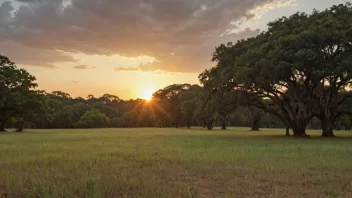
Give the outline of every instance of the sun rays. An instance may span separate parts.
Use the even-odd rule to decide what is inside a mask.
[[[145,99],[147,101],[151,101],[153,96],[151,95],[153,95],[153,91],[148,91],[150,90],[146,91],[145,91],[143,95],[143,99]]]
[[[155,99],[155,100],[151,98],[150,100],[142,99],[146,101],[142,101],[135,106],[131,111],[135,111],[138,112],[137,125],[138,126],[143,126],[143,118],[145,118],[149,116],[150,121],[153,123],[153,126],[159,126],[162,121],[158,118],[161,114],[165,119],[172,119],[172,116],[163,108],[158,104],[158,99]]]

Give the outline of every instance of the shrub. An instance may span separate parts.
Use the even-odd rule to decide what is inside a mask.
[[[75,125],[76,128],[97,128],[110,127],[110,121],[108,117],[97,109],[92,109],[94,110],[87,111],[80,119]]]

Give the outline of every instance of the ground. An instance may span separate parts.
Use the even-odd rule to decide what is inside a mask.
[[[321,132],[308,131],[312,138],[284,138],[285,130],[264,129],[260,132],[252,132],[245,128],[234,128],[227,131],[216,130],[211,132],[201,129],[106,129],[78,130],[32,130],[22,133],[0,133],[0,198],[7,197],[192,197],[329,197],[352,197],[352,132],[337,132],[338,138],[327,139],[315,137]]]

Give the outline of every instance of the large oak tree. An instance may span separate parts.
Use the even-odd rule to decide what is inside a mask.
[[[11,62],[7,57],[0,55],[0,131],[5,131],[5,125],[6,121],[12,117],[16,116],[33,107],[33,102],[32,98],[36,97],[36,93],[33,89],[38,86],[35,82],[36,78],[28,73],[26,70],[17,68],[14,62]]]
[[[217,48],[212,59],[217,62],[217,70],[222,74],[214,78],[220,78],[217,83],[224,84],[232,83],[234,87],[229,91],[240,90],[252,95],[248,99],[251,105],[261,108],[267,112],[275,115],[291,128],[296,136],[306,136],[305,127],[314,116],[321,120],[323,129],[322,136],[334,136],[332,131],[334,122],[339,116],[350,112],[339,111],[340,107],[352,95],[347,91],[351,85],[352,54],[352,8],[350,3],[336,6],[321,12],[315,11],[310,15],[303,13],[297,13],[287,18],[283,17],[269,24],[268,30],[253,38],[242,40],[234,44],[222,45]]]

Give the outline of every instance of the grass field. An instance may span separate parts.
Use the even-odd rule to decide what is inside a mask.
[[[208,131],[201,129],[103,129],[81,130],[32,130],[22,133],[0,133],[0,198],[7,197],[70,197],[281,197],[352,197],[352,132],[340,132],[336,134],[345,138],[324,139],[320,138],[302,139],[283,137],[284,130],[264,129],[260,132],[251,132],[244,128],[237,128],[226,131]],[[320,131],[308,133],[318,135]]]

